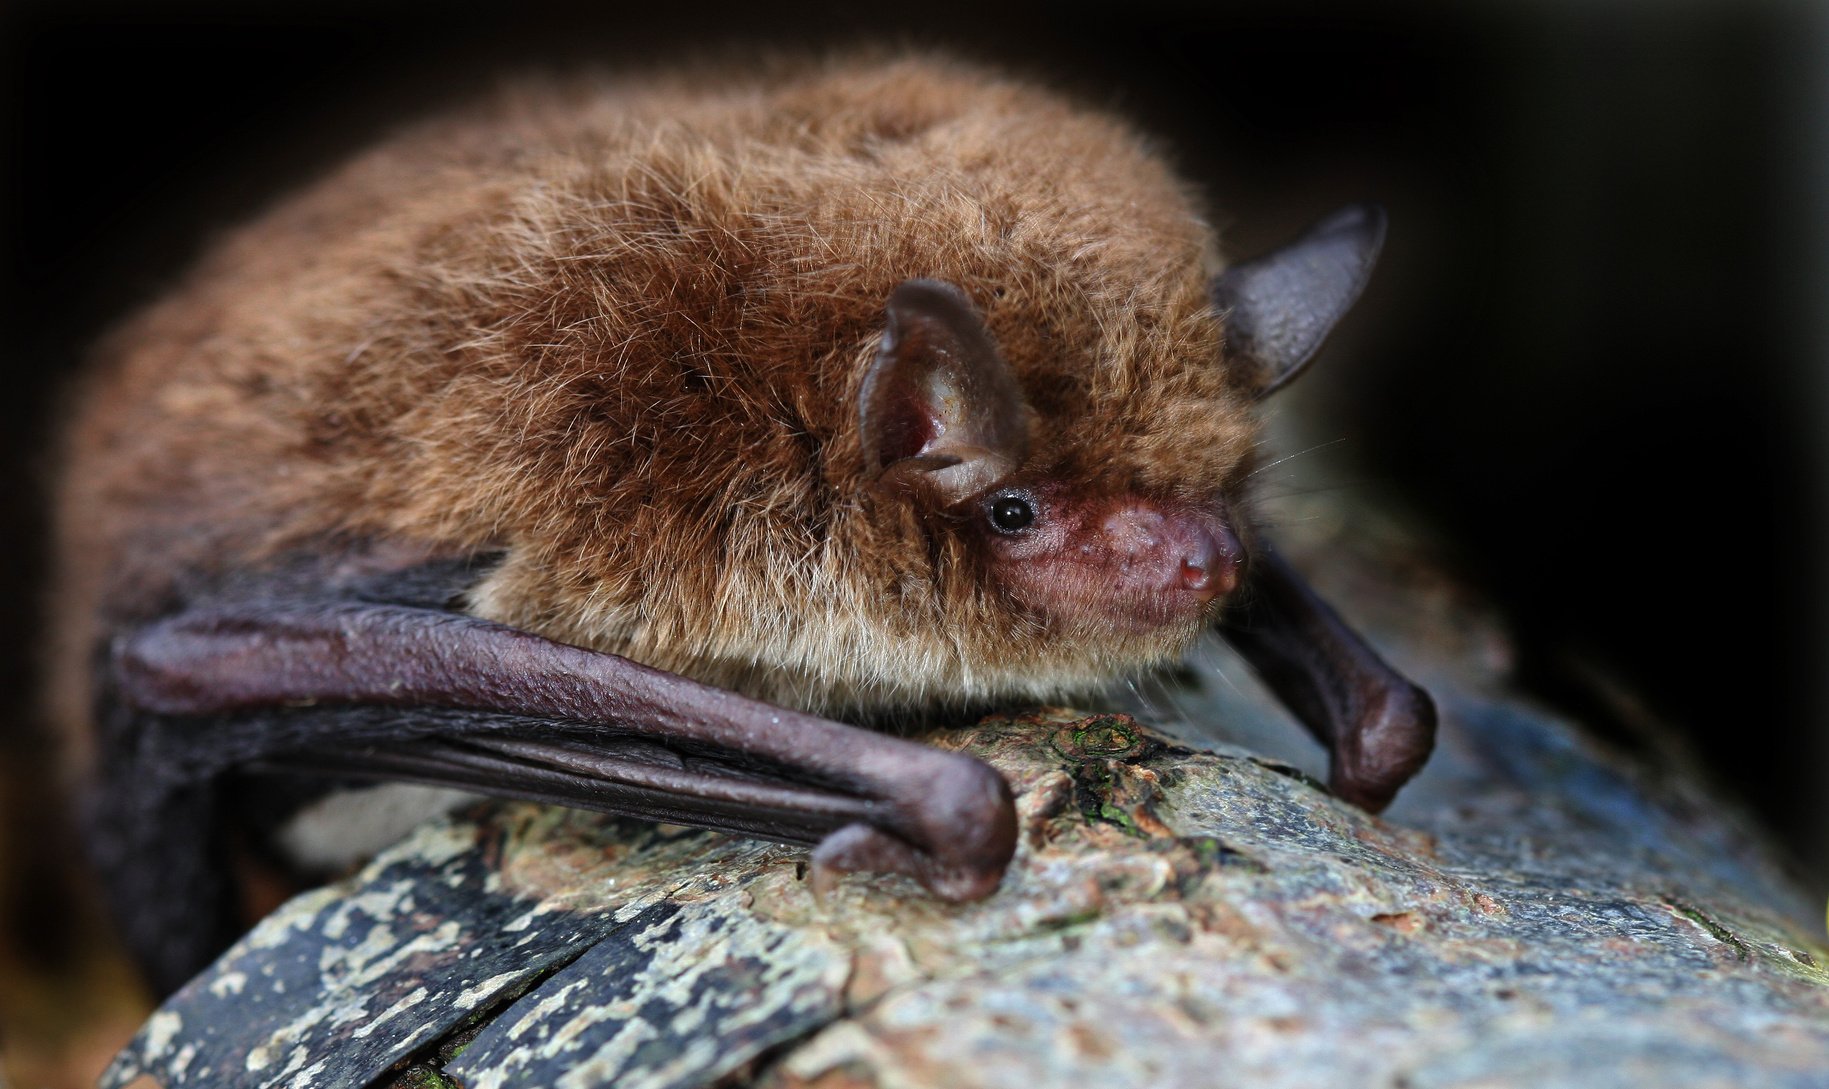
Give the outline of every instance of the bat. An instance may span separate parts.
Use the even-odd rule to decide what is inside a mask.
[[[57,484],[54,703],[87,780],[88,841],[125,936],[156,987],[174,989],[236,935],[243,863],[271,855],[286,823],[323,792],[391,780],[605,811],[808,845],[814,881],[849,872],[903,873],[949,901],[989,896],[1012,858],[1017,830],[1010,789],[988,765],[875,727],[1002,702],[1048,699],[1171,662],[1215,624],[1331,753],[1331,789],[1377,811],[1428,758],[1435,710],[1312,592],[1251,523],[1249,481],[1258,457],[1257,402],[1296,376],[1361,292],[1386,231],[1376,207],[1344,208],[1276,252],[1227,267],[1195,193],[1123,122],[1035,86],[934,56],[870,55],[727,73],[526,86],[398,135],[225,238],[174,291],[104,339],[72,402]]]

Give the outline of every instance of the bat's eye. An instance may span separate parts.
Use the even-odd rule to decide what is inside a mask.
[[[1019,495],[1004,495],[993,500],[989,508],[989,517],[993,527],[1001,533],[1017,533],[1031,526],[1035,519],[1035,511],[1029,500]]]

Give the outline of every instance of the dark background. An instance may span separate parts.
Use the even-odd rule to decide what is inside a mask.
[[[0,410],[0,680],[7,709],[26,708],[44,575],[38,493],[54,391],[98,331],[170,280],[213,234],[414,112],[485,85],[495,71],[555,61],[649,59],[715,44],[806,44],[892,36],[1024,67],[1137,117],[1213,195],[1238,254],[1273,246],[1326,208],[1369,196],[1387,205],[1394,225],[1382,271],[1350,327],[1350,344],[1303,384],[1328,436],[1342,436],[1360,482],[1392,491],[1438,529],[1464,575],[1489,589],[1521,628],[1529,683],[1625,740],[1632,717],[1598,696],[1594,676],[1617,676],[1687,735],[1702,761],[1788,840],[1813,888],[1829,884],[1829,681],[1825,681],[1825,514],[1829,493],[1829,21],[1810,3],[1281,4],[811,5],[783,14],[722,1],[642,7],[471,4],[263,5],[12,3],[0,17],[0,107],[6,344]],[[23,833],[51,806],[27,722],[0,721],[0,784],[16,867],[57,862],[52,832]],[[0,916],[52,949],[62,909],[44,895],[14,898]]]

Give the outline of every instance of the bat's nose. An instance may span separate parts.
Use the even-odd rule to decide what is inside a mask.
[[[1179,577],[1182,588],[1195,594],[1203,603],[1233,591],[1239,583],[1242,554],[1242,547],[1228,526],[1195,526],[1181,550]]]
[[[1164,510],[1139,504],[1111,513],[1102,527],[1112,549],[1126,558],[1125,567],[1132,577],[1140,576],[1164,590],[1185,591],[1202,605],[1237,588],[1244,551],[1237,537],[1223,519],[1202,513]]]

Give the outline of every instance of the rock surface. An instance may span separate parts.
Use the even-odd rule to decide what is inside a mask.
[[[1656,747],[1629,762],[1511,686],[1509,644],[1481,608],[1380,526],[1321,518],[1307,523],[1298,563],[1405,668],[1434,691],[1445,717],[1436,760],[1381,819],[1327,796],[1314,748],[1222,649],[1205,647],[1190,675],[1132,698],[1154,728],[1121,714],[1038,713],[990,720],[934,740],[987,758],[1011,780],[1024,821],[1023,845],[1001,890],[982,904],[940,905],[901,879],[851,877],[816,902],[793,849],[526,805],[488,805],[422,828],[348,881],[295,898],[162,1007],[103,1080],[115,1087],[147,1074],[164,1085],[677,1087],[1316,1086],[1829,1087],[1829,964],[1820,905],[1786,880],[1753,831]]]

